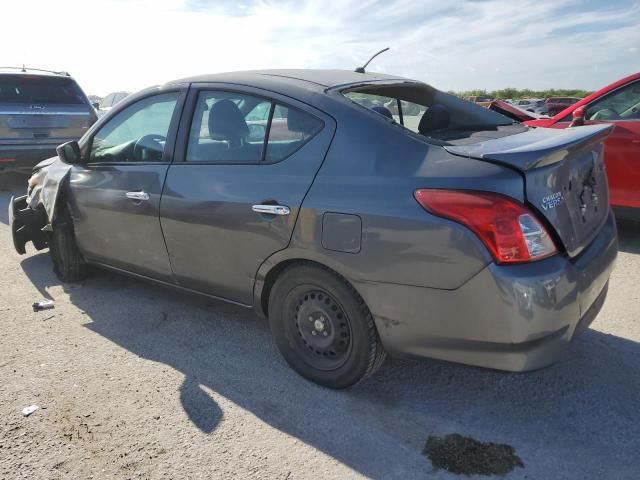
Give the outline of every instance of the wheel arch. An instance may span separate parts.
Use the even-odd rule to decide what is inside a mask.
[[[271,290],[278,277],[288,268],[297,264],[308,264],[315,265],[336,274],[349,284],[360,296],[362,296],[354,283],[350,279],[348,274],[337,260],[331,258],[323,255],[315,254],[312,252],[294,249],[287,249],[274,254],[261,265],[257,273],[254,285],[254,307],[259,316],[266,319],[268,316],[268,303]]]

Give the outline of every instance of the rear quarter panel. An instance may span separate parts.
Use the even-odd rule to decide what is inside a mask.
[[[348,105],[336,112],[337,130],[326,158],[302,206],[289,248],[268,261],[271,266],[286,258],[308,258],[329,266],[353,282],[385,282],[446,289],[456,289],[492,261],[486,249],[470,230],[454,222],[430,215],[412,197],[415,190],[421,188],[449,188],[494,191],[523,200],[523,184],[520,174],[508,168],[450,155],[439,146],[430,145],[398,125],[392,125],[377,113]],[[361,248],[342,252],[329,249],[322,245],[323,219],[328,212],[358,216],[361,221]],[[352,232],[353,222],[348,223]]]

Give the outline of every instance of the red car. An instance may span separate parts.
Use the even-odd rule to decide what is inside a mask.
[[[640,219],[640,72],[618,81],[598,91],[565,109],[551,118],[526,121],[525,124],[530,126],[556,128],[604,123],[611,123],[616,127],[605,143],[605,160],[610,190],[610,203],[615,207],[617,215]]]
[[[549,116],[553,116],[559,113],[564,110],[569,106],[574,104],[581,100],[580,98],[566,97],[550,97],[545,100],[546,114]]]

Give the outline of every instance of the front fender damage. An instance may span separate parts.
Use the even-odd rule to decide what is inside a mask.
[[[27,197],[27,204],[31,208],[36,210],[41,204],[45,211],[49,225],[52,225],[55,219],[58,200],[61,191],[65,185],[69,178],[71,166],[58,160],[41,169],[32,176],[29,181],[29,189]]]
[[[36,171],[29,180],[28,194],[17,198],[12,197],[9,206],[9,217],[15,250],[20,254],[26,254],[26,243],[31,241],[37,250],[42,250],[48,246],[48,232],[53,231],[60,197],[64,187],[68,181],[71,166],[57,160]]]

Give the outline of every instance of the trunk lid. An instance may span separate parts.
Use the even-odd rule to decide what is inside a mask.
[[[521,172],[524,176],[526,199],[553,228],[570,257],[578,255],[595,237],[607,218],[609,200],[606,174],[603,160],[604,140],[612,130],[612,125],[595,125],[558,130],[542,128],[532,129],[512,136],[499,138],[476,144],[444,147],[449,153],[470,158],[506,165]]]

